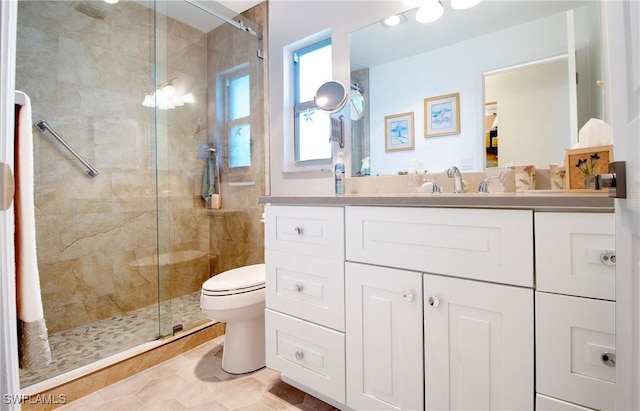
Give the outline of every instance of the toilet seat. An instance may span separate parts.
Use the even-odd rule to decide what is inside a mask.
[[[230,270],[217,275],[207,280],[202,286],[202,295],[216,297],[233,295],[246,293],[261,290],[265,288],[265,269],[264,264],[255,264]]]

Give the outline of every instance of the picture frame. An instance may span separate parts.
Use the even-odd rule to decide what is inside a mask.
[[[415,146],[415,137],[414,112],[407,112],[393,115],[385,116],[385,149],[387,152],[407,150],[414,150]]]
[[[583,191],[588,192],[592,192],[595,190],[586,188],[584,179],[585,175],[603,174],[608,172],[608,163],[613,161],[613,145],[603,145],[591,147],[574,149],[567,149],[565,156],[566,177],[565,186],[568,191],[577,192]]]
[[[458,92],[453,94],[441,95],[424,99],[424,130],[425,138],[430,137],[450,135],[460,134],[460,96]]]

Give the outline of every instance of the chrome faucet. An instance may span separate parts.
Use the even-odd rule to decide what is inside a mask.
[[[455,166],[451,166],[451,167],[447,169],[447,175],[449,178],[453,178],[454,188],[454,193],[463,193],[463,185],[460,170]]]

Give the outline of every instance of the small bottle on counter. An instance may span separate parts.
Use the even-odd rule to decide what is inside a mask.
[[[341,195],[345,193],[345,172],[344,155],[342,151],[337,153],[336,158],[334,165],[335,190],[335,194]]]

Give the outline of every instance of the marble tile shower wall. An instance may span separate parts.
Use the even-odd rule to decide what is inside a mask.
[[[26,92],[31,97],[34,120],[44,119],[101,173],[94,179],[87,179],[77,162],[47,136],[34,135],[37,245],[44,307],[49,331],[53,333],[89,323],[157,302],[158,278],[145,262],[155,260],[158,216],[161,222],[161,250],[171,250],[178,260],[180,292],[195,291],[209,275],[209,269],[201,269],[209,260],[209,223],[200,194],[204,161],[197,159],[198,144],[206,143],[207,88],[206,34],[168,18],[157,38],[167,38],[167,79],[178,77],[177,86],[194,93],[197,103],[163,113],[158,131],[159,150],[157,158],[153,110],[140,104],[145,93],[153,90],[153,11],[134,2],[121,2],[115,5],[92,1],[20,1],[18,7],[18,44],[16,88]],[[156,171],[159,178],[159,217],[156,210]],[[192,258],[192,269],[181,260]],[[156,157],[160,167],[156,170]]]
[[[207,43],[209,73],[223,73],[243,65],[248,65],[250,78],[251,110],[251,167],[228,168],[229,147],[223,131],[217,129],[216,112],[217,83],[215,74],[208,77],[209,114],[208,122],[210,137],[220,149],[222,209],[210,211],[210,254],[218,256],[217,265],[211,268],[214,274],[242,266],[264,262],[264,227],[260,220],[264,208],[257,201],[258,196],[265,194],[266,180],[265,148],[266,140],[266,102],[264,61],[257,57],[257,51],[267,44],[267,2],[263,2],[243,13],[251,25],[255,23],[260,26],[250,26],[263,34],[262,42],[228,25],[220,26],[208,34]],[[248,183],[240,186],[236,183]]]

